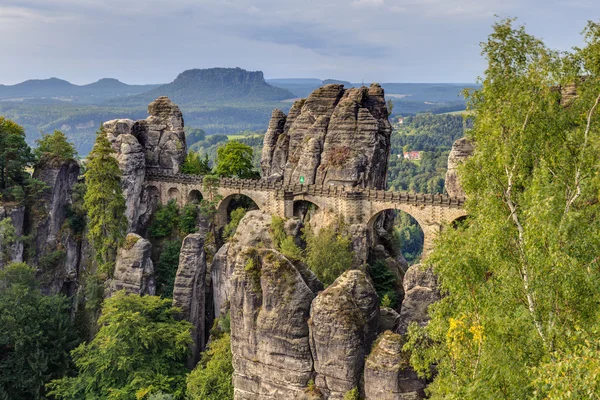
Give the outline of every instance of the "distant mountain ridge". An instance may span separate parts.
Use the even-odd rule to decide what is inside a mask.
[[[160,96],[168,96],[172,101],[181,106],[198,105],[226,102],[230,103],[249,102],[272,102],[293,98],[294,94],[288,90],[271,85],[266,82],[261,71],[249,71],[239,68],[211,68],[209,69],[195,69],[187,70],[179,74],[174,81],[136,96],[112,101],[111,103],[129,106],[148,103]]]
[[[69,101],[88,103],[99,103],[109,98],[115,97],[132,95],[140,93],[156,88],[161,85],[129,85],[112,78],[103,78],[96,82],[84,85],[76,85],[64,80],[55,77],[47,79],[39,79],[29,80],[13,85],[0,85],[0,100],[14,100],[37,99],[45,98],[50,99],[55,99],[60,98]]]

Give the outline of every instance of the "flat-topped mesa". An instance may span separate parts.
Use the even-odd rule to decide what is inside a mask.
[[[391,126],[388,120],[388,112],[382,87],[377,84],[366,87],[346,89],[341,84],[330,84],[317,89],[307,98],[295,102],[287,116],[279,110],[274,110],[264,141],[261,164],[263,178],[290,184],[302,183],[307,184],[334,185],[379,189],[385,189],[390,144]]]

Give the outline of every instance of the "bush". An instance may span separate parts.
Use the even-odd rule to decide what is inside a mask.
[[[212,342],[209,348],[203,355],[201,360],[198,365],[190,374],[187,379],[187,394],[190,399],[197,400],[224,400],[233,399],[233,391],[232,376],[233,372],[231,346],[231,339],[229,334],[226,333],[218,339]]]
[[[389,268],[385,262],[381,260],[377,260],[373,265],[368,267],[368,272],[373,281],[375,289],[380,300],[380,305],[382,306],[396,308],[398,299],[395,289],[397,278]],[[384,306],[384,298],[386,304]]]
[[[159,205],[157,210],[153,217],[149,230],[150,236],[157,239],[171,236],[176,228],[179,224],[179,208],[175,200],[171,199],[165,206]]]
[[[279,251],[286,257],[291,260],[302,260],[304,255],[302,249],[296,245],[294,238],[288,234],[281,243],[279,247]]]
[[[38,263],[39,266],[42,271],[49,271],[53,269],[58,266],[61,262],[65,260],[66,256],[65,251],[61,250],[56,250],[51,252],[40,257]]]
[[[155,266],[155,274],[157,294],[166,297],[172,297],[173,294],[174,284],[179,262],[179,258],[182,242],[179,240],[172,240],[164,243],[159,259]]]
[[[325,285],[329,285],[340,275],[351,267],[352,263],[353,255],[350,249],[350,239],[346,236],[339,232],[337,228],[333,226],[329,226],[321,229],[316,235],[307,227],[304,234],[307,245],[306,252],[306,263],[308,266]]]
[[[361,400],[359,392],[357,387],[354,387],[353,389],[349,391],[344,394],[343,400]]]
[[[197,222],[199,212],[198,205],[192,204],[191,203],[185,205],[181,210],[179,221],[179,230],[182,235],[187,235],[198,231]]]
[[[224,228],[223,234],[223,238],[226,239],[233,237],[238,226],[241,220],[245,215],[247,213],[247,209],[240,207],[231,212],[231,217],[230,221]]]

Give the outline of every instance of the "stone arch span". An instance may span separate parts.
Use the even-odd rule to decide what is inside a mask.
[[[217,206],[217,211],[216,222],[217,226],[221,227],[225,225],[229,222],[229,215],[231,211],[231,207],[233,203],[237,199],[243,199],[250,200],[254,205],[256,209],[263,209],[260,202],[255,199],[251,194],[241,193],[233,193],[223,197],[219,202]]]
[[[193,189],[189,191],[187,198],[187,202],[190,203],[197,203],[195,204],[201,203],[199,202],[203,200],[203,195],[200,190],[194,189]]]
[[[422,204],[400,203],[392,201],[371,202],[369,213],[365,212],[368,216],[368,228],[371,233],[374,223],[381,212],[387,210],[399,210],[407,213],[417,221],[422,230],[424,235],[423,252],[423,257],[433,249],[434,244],[434,240],[444,226],[461,217],[466,215],[465,210],[461,208],[430,204]]]
[[[293,203],[293,216],[302,220],[303,221],[308,220],[316,211],[324,209],[323,205],[319,205],[320,202],[312,196],[300,196],[294,198]]]

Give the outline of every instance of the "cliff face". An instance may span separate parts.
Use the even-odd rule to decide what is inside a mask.
[[[161,172],[177,173],[187,154],[182,114],[178,106],[165,97],[160,97],[148,106],[149,117],[144,120],[135,121],[127,119],[112,120],[104,123],[103,126],[114,149],[123,175],[121,184],[126,201],[126,214],[130,232],[142,233],[145,229],[156,202],[152,193],[147,193],[143,186],[145,175],[147,169]]]
[[[81,240],[73,235],[65,224],[67,217],[67,208],[72,202],[72,190],[77,181],[80,171],[78,163],[74,160],[57,161],[43,158],[34,171],[33,177],[43,182],[47,185],[41,196],[38,207],[29,214],[30,225],[35,235],[35,250],[32,262],[41,267],[45,276],[44,285],[50,292],[55,293],[61,291],[66,282],[77,282],[81,253]],[[56,257],[57,261],[51,265],[45,260],[51,259],[53,255],[59,254],[60,251],[61,257]]]
[[[206,325],[205,305],[207,296],[206,279],[206,258],[204,248],[204,238],[202,234],[189,234],[183,241],[180,253],[178,269],[174,283],[173,298],[173,305],[181,310],[181,317],[193,324],[192,337],[194,342],[191,348],[191,356],[188,361],[188,367],[193,368],[200,359],[200,352],[204,350],[205,343]]]
[[[25,215],[25,207],[21,206],[16,206],[0,205],[0,269],[12,262],[23,262],[23,247],[22,236],[24,235]]]
[[[327,185],[331,184],[385,189],[385,185],[390,144],[391,126],[387,118],[388,114],[383,90],[377,83],[367,87],[346,89],[340,84],[331,84],[315,90],[308,98],[295,102],[287,116],[279,110],[274,110],[264,141],[261,161],[262,177],[271,180],[283,180],[285,184],[296,183]]]

